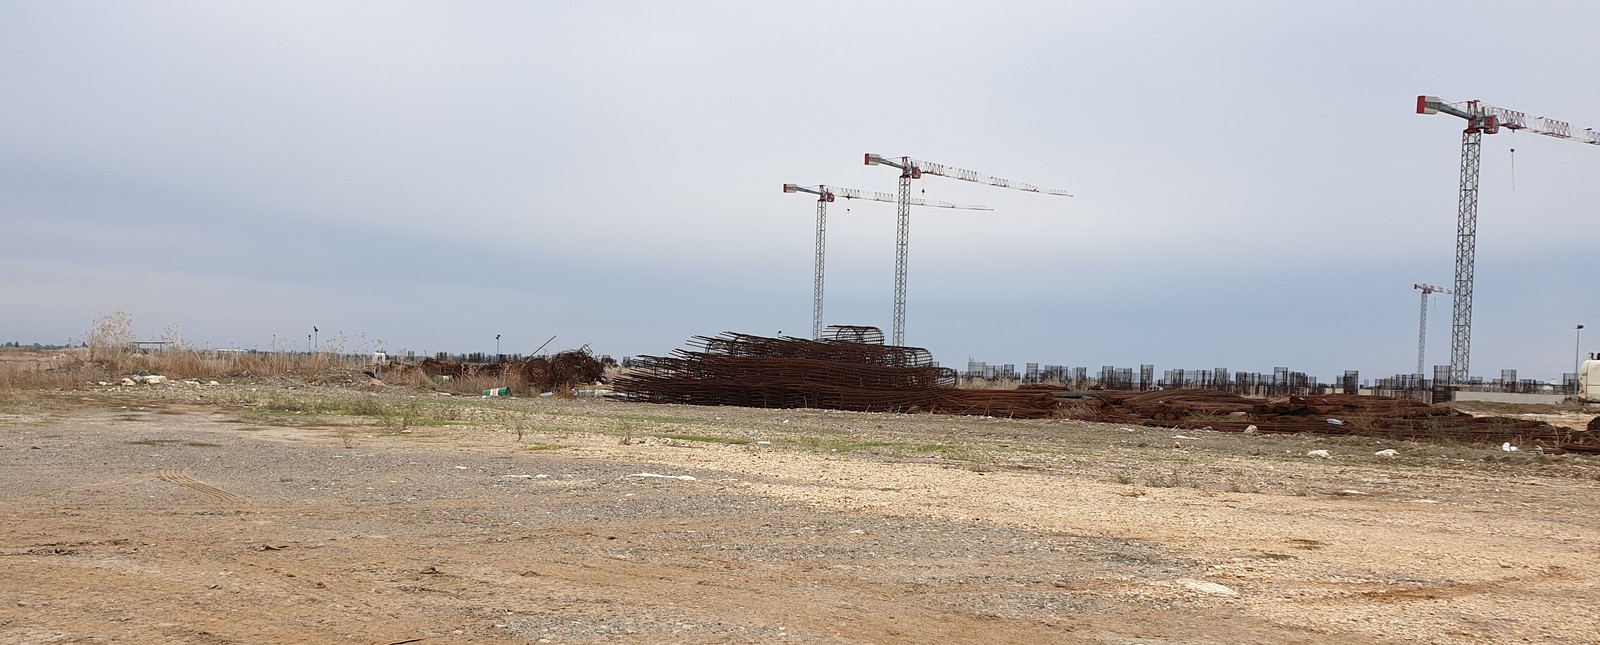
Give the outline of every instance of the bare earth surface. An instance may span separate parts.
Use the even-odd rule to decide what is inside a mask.
[[[182,385],[28,394],[0,404],[0,643],[898,642],[1071,643],[1600,643],[1600,459],[1347,438],[1272,437],[1069,422],[646,405],[594,400],[458,399],[411,391],[323,389],[256,383],[209,387]]]

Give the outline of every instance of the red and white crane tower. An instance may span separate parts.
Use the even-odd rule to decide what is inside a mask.
[[[813,340],[820,339],[822,335],[825,252],[825,237],[827,204],[833,202],[839,197],[849,200],[856,199],[892,203],[899,201],[895,196],[885,193],[822,185],[811,187],[785,183],[783,193],[805,193],[818,196],[816,219],[816,247],[814,265]],[[967,210],[994,210],[986,206],[956,204],[947,202],[910,198],[910,205]]]
[[[1416,374],[1421,378],[1425,378],[1425,353],[1426,325],[1428,309],[1427,305],[1429,293],[1453,294],[1450,289],[1422,283],[1415,283],[1412,288],[1421,290],[1421,312],[1419,318],[1419,342]]]
[[[1465,120],[1467,125],[1463,132],[1461,161],[1451,347],[1451,382],[1464,383],[1469,380],[1469,359],[1479,178],[1479,166],[1482,134],[1497,134],[1502,128],[1513,131],[1523,130],[1542,135],[1593,145],[1600,145],[1600,134],[1591,129],[1574,132],[1571,125],[1565,122],[1491,106],[1476,100],[1448,104],[1433,96],[1417,96],[1416,109],[1419,114],[1445,113]]]
[[[911,204],[910,189],[911,180],[920,178],[925,174],[1043,194],[1072,197],[1072,194],[1063,190],[1042,188],[1026,183],[997,178],[972,171],[906,157],[886,157],[868,152],[865,156],[866,165],[886,165],[901,171],[898,189],[898,216],[892,344],[903,345],[908,257],[909,210]]]

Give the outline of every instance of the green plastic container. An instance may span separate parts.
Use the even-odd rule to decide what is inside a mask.
[[[484,397],[493,397],[510,396],[510,387],[501,387],[482,391]]]

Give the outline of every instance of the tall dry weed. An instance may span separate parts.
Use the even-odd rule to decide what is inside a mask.
[[[125,358],[133,352],[136,337],[133,330],[133,319],[130,313],[118,310],[99,316],[92,321],[90,330],[86,334],[85,343],[89,350],[88,361],[101,363],[114,362]]]

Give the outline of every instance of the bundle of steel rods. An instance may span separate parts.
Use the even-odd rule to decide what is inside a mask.
[[[666,357],[644,356],[636,358],[631,370],[615,382],[614,389],[633,401],[777,408],[810,408],[897,412],[923,412],[1029,418],[1051,417],[1058,404],[1051,393],[1032,391],[958,390],[955,370],[934,366],[930,352],[924,349],[849,340],[772,338],[729,332],[714,337],[696,336],[689,343],[701,351],[676,350]],[[873,339],[872,328],[850,328],[843,337]]]

